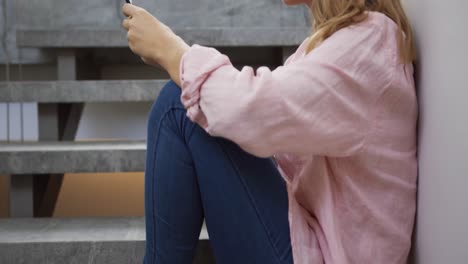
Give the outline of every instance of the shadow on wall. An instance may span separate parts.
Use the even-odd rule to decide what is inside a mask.
[[[7,217],[8,217],[9,213],[9,206],[8,208],[9,200],[9,192],[8,187],[9,177],[5,176],[0,176],[0,218]]]

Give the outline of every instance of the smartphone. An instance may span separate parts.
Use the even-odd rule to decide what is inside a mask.
[[[131,4],[132,4],[132,0],[126,0],[126,3]]]

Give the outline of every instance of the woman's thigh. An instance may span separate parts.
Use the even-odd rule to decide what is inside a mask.
[[[207,227],[216,257],[219,263],[292,263],[292,257],[288,216],[288,202],[287,189],[285,183],[272,160],[259,158],[245,152],[237,145],[227,140],[210,136],[204,130],[197,126],[188,144],[192,155],[197,176]]]

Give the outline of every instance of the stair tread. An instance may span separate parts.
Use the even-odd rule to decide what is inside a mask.
[[[146,146],[144,141],[113,141],[110,140],[106,141],[53,141],[25,142],[7,142],[0,144],[0,153],[11,152],[43,152],[66,151],[84,151],[93,150],[97,151],[106,150],[119,150],[123,149],[134,150],[144,150]]]
[[[176,33],[189,44],[195,44],[215,46],[221,47],[226,46],[292,46],[299,45],[306,37],[310,35],[310,28],[306,27],[209,27],[205,28],[173,28]],[[49,47],[53,48],[66,47],[128,47],[128,42],[124,31],[119,29],[79,29],[74,28],[73,30],[65,29],[22,29],[17,31],[17,42],[19,46],[28,47]]]
[[[10,82],[0,82],[0,102],[27,102],[50,103],[96,102],[133,102],[154,101],[168,80],[117,80],[107,81],[32,81]]]
[[[101,218],[26,218],[4,219],[0,220],[0,244],[37,243],[60,243],[74,242],[133,241],[145,241],[145,226],[143,217],[103,217]],[[204,225],[200,234],[200,239],[204,240],[208,239],[207,231]]]
[[[8,142],[0,144],[0,174],[34,174],[94,172],[131,172],[144,171],[146,151],[146,143],[143,141],[97,141],[75,142],[71,141],[69,142]]]

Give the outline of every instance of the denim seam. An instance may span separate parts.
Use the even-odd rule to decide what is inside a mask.
[[[257,217],[264,228],[264,230],[269,241],[272,249],[276,256],[277,262],[277,263],[281,264],[282,261],[280,255],[271,238],[270,232],[267,226],[263,221],[254,199],[253,198],[246,183],[240,174],[239,169],[237,165],[232,159],[223,146],[220,146],[223,151],[227,156],[232,165],[235,170],[237,175],[241,182],[256,213]],[[219,145],[221,144],[217,142],[215,142]]]
[[[158,125],[156,133],[156,137],[159,137],[162,125],[161,125],[167,116],[169,112],[175,109],[179,109],[180,111],[180,107],[174,105],[170,105],[168,109],[163,113],[159,121],[158,120]],[[154,223],[155,224],[156,219],[155,212],[155,189],[156,177],[153,177],[151,184],[152,184],[151,207],[153,212],[151,216],[153,224]],[[154,173],[156,168],[155,164],[157,151],[157,146],[158,140],[156,139],[153,144],[152,148],[154,149],[153,158],[151,161],[152,171],[154,176],[156,174]],[[155,246],[157,242],[155,237],[156,231],[156,227],[157,225],[154,225],[154,237],[153,236],[154,244],[155,249],[152,249],[152,260],[154,263],[156,253]]]

